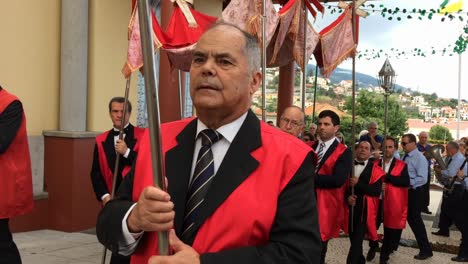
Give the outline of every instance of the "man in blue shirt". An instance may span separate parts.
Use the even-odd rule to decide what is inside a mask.
[[[376,122],[370,122],[368,125],[368,133],[364,135],[363,135],[359,138],[359,142],[364,141],[368,141],[371,145],[371,149],[372,151],[376,151],[380,150],[381,145],[383,141],[383,136],[379,135],[378,134],[378,127]]]
[[[401,144],[405,154],[403,160],[407,163],[410,180],[410,186],[408,196],[408,215],[407,220],[415,236],[420,250],[419,254],[414,256],[415,259],[424,260],[433,256],[432,250],[428,240],[426,230],[421,215],[423,204],[423,185],[426,184],[428,171],[427,164],[427,160],[421,152],[419,152],[416,146],[416,138],[414,134],[406,134],[402,136]]]
[[[435,174],[441,179],[443,185],[444,184],[448,189],[457,173],[460,169],[465,159],[463,155],[459,151],[459,144],[453,141],[447,144],[446,149],[447,156],[445,162],[447,168],[443,170],[437,166],[434,167]],[[445,194],[442,199],[441,210],[439,222],[439,231],[431,233],[435,235],[449,237],[449,228],[454,221],[456,211],[455,204],[460,201],[453,201]],[[459,185],[460,182],[453,183]]]
[[[428,165],[428,173],[427,182],[424,186],[424,203],[425,207],[423,208],[422,212],[428,214],[432,214],[432,212],[430,212],[428,207],[430,203],[430,183],[431,175],[430,171],[431,159],[427,157]],[[418,136],[419,142],[418,140],[417,146],[418,150],[423,154],[431,148],[432,146],[431,144],[427,143],[428,139],[428,133],[425,131],[421,131]]]

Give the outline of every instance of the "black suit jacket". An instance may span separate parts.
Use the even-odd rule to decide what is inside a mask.
[[[386,173],[384,181],[387,183],[389,183],[398,187],[409,187],[410,183],[410,179],[409,177],[407,165],[405,164],[400,176],[393,176],[390,174],[392,171],[394,167],[396,162],[396,158],[393,158],[389,168],[389,173]],[[380,160],[378,164],[380,165],[378,166],[382,166],[382,160]]]
[[[94,154],[92,167],[90,175],[94,191],[96,195],[97,200],[100,201],[102,196],[107,193],[112,193],[107,187],[100,169],[101,165],[100,166],[97,144],[102,144],[105,154],[107,161],[107,165],[113,173],[115,165],[116,156],[114,140],[114,136],[111,129],[107,136],[105,141],[101,143],[97,141],[94,148]],[[120,157],[118,175],[116,185],[116,190],[117,190],[122,180],[122,171],[125,166],[131,166],[135,160],[137,153],[133,150],[137,141],[134,136],[134,126],[130,123],[125,129],[125,136],[124,140],[130,150],[130,152],[127,158],[124,158],[121,154]]]
[[[254,264],[261,263],[318,263],[320,258],[321,243],[318,228],[317,214],[314,193],[313,175],[314,169],[313,154],[309,153],[303,161],[301,166],[287,185],[279,195],[277,207],[277,213],[271,230],[269,243],[255,247],[245,247],[201,255],[201,263],[221,263],[225,264],[234,263]],[[223,202],[258,166],[258,161],[250,155],[252,151],[262,147],[262,141],[259,120],[250,110],[247,117],[229,148],[206,197],[197,222],[198,228]],[[166,174],[170,183],[169,192],[175,205],[175,229],[178,236],[181,234],[186,198],[194,148],[196,128],[196,120],[193,120],[177,137],[178,145],[166,153]],[[121,221],[132,204],[133,172],[130,172],[123,182],[118,192],[118,199],[112,201],[105,206],[98,217],[97,232],[99,241],[114,251],[118,251],[118,241],[122,239]],[[295,151],[293,150],[284,150],[278,149],[278,151]],[[242,203],[249,201],[238,201]]]
[[[365,206],[364,195],[376,197],[380,196],[382,189],[381,190],[382,184],[382,178],[370,185],[370,181],[374,164],[374,162],[372,159],[368,161],[366,166],[360,175],[357,183],[354,188],[354,193],[357,197],[356,204],[354,208],[355,212],[354,213],[354,219],[355,223],[365,222],[365,217],[361,217],[364,213]],[[347,196],[351,195],[350,189],[349,191],[348,189]]]
[[[353,166],[352,161],[352,153],[350,148],[347,148],[343,154],[336,161],[332,175],[322,175],[319,173],[315,176],[315,181],[316,187],[323,188],[337,188],[342,186],[346,181],[349,177]],[[320,169],[324,163],[336,149],[339,144],[338,140],[334,140],[334,141],[327,150],[324,155],[320,163],[317,164],[318,168],[318,172],[320,172]],[[318,140],[312,147],[317,153],[318,150]]]

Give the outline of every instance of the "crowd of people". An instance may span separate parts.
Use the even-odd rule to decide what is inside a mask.
[[[428,141],[428,134],[425,130],[418,134],[418,141],[414,134],[404,134],[401,139],[401,150],[404,155],[400,160],[398,140],[389,136],[385,138],[377,133],[378,127],[377,122],[370,122],[367,130],[362,132],[350,146],[355,148],[354,170],[348,169],[343,173],[350,177],[346,194],[349,210],[353,210],[353,217],[350,216],[347,226],[351,243],[347,263],[361,263],[374,259],[376,252],[380,250],[380,263],[387,263],[390,255],[397,250],[402,231],[408,223],[417,241],[420,251],[414,258],[420,260],[424,260],[433,256],[431,247],[421,213],[432,214],[429,208],[430,198],[431,170],[433,169],[437,182],[444,186],[444,191],[439,222],[439,230],[431,233],[434,235],[448,237],[450,225],[455,224],[462,234],[462,240],[458,255],[450,260],[458,262],[468,262],[468,246],[464,240],[468,239],[468,207],[463,199],[467,199],[468,181],[465,177],[468,173],[466,164],[468,155],[465,149],[468,139],[464,137],[457,141],[448,142],[444,161],[440,149],[434,151]],[[311,125],[309,130],[304,130],[304,117],[300,108],[293,106],[286,109],[281,116],[278,126],[283,131],[303,140],[307,145],[311,145],[318,156],[318,167],[323,161],[322,150],[316,146],[331,139],[326,132],[328,128],[323,126],[321,117],[327,110],[319,114],[317,125]],[[375,230],[383,223],[384,227],[383,244],[380,249]],[[362,250],[362,240],[366,234],[369,241],[369,250],[365,259]],[[342,133],[335,129],[333,140],[336,144],[344,142]],[[315,176],[317,199],[320,199],[319,183],[321,175],[319,171]],[[327,208],[322,208],[318,202],[319,220],[322,210],[328,216]],[[326,249],[326,244],[322,243],[322,249]],[[439,159],[434,159],[434,155],[439,155]],[[351,197],[349,189],[354,189]],[[338,176],[330,177],[337,180]],[[385,167],[381,164],[385,160]]]
[[[197,44],[191,69],[191,95],[198,117],[162,125],[162,131],[168,189],[163,190],[153,187],[147,134],[129,123],[131,104],[127,104],[127,114],[123,112],[124,98],[113,98],[109,103],[109,112],[114,128],[97,137],[91,176],[97,199],[102,202],[103,208],[98,219],[97,230],[99,240],[113,252],[111,263],[158,263],[300,263],[325,263],[330,240],[344,234],[349,235],[350,245],[346,263],[363,263],[373,260],[380,251],[379,263],[385,264],[398,249],[402,232],[408,223],[418,243],[419,253],[413,258],[424,261],[433,255],[421,213],[433,214],[429,210],[429,188],[431,176],[432,157],[423,153],[431,151],[427,133],[421,131],[418,142],[414,134],[406,134],[399,140],[390,136],[384,137],[378,133],[378,123],[372,122],[354,141],[350,135],[347,143],[340,129],[340,118],[334,111],[326,110],[319,113],[316,123],[305,129],[305,114],[299,106],[288,106],[280,116],[277,129],[273,121],[259,122],[249,108],[252,94],[258,89],[260,78],[256,40],[235,26],[221,23],[206,32]],[[448,185],[452,177],[463,190],[459,200],[468,199],[461,180],[467,173],[463,155],[458,151],[462,141],[447,144],[447,162],[443,170],[435,166],[434,171],[441,183]],[[448,227],[454,222],[466,238],[468,227],[463,224],[468,216],[448,198],[444,198],[439,228],[435,235],[448,236]],[[170,231],[170,245],[175,253],[170,256],[157,256],[157,231]],[[115,183],[118,190],[115,199],[110,200],[112,177],[116,155],[121,159]],[[468,243],[461,243],[459,253],[452,261],[468,262]],[[121,120],[125,120],[125,135],[119,138],[118,130],[122,125]],[[369,242],[369,250],[364,257],[363,244],[366,237]],[[377,233],[383,224],[383,237]]]
[[[419,252],[414,258],[421,261],[430,258],[433,254],[421,213],[429,213],[429,188],[433,156],[426,132],[419,133],[419,143],[414,134],[405,134],[400,139],[379,135],[377,123],[369,123],[368,130],[355,141],[347,134],[348,142],[340,131],[340,117],[330,109],[320,112],[316,122],[305,131],[304,114],[301,108],[294,106],[286,108],[280,117],[278,126],[260,121],[250,109],[252,97],[261,84],[260,57],[257,39],[232,24],[218,23],[203,34],[195,47],[190,72],[190,94],[198,117],[162,124],[162,152],[164,156],[166,189],[154,187],[148,131],[130,125],[131,104],[120,97],[112,98],[108,106],[113,128],[96,137],[91,177],[96,197],[102,205],[96,228],[98,240],[113,252],[111,263],[227,263],[298,263],[326,263],[329,241],[344,234],[349,236],[350,245],[346,263],[364,263],[373,259],[380,250],[379,263],[387,263],[398,248],[402,232],[408,223],[417,241]],[[468,262],[468,174],[464,149],[466,140],[447,143],[445,161],[437,163],[433,170],[438,180],[445,188],[439,229],[434,235],[449,236],[448,229],[453,222],[463,234],[459,252],[451,261]],[[15,110],[15,129],[10,132],[25,137],[24,120],[21,105],[17,98],[0,89],[0,125],[3,129],[5,112]],[[3,213],[0,206],[0,254],[7,251],[19,256],[8,229],[8,218],[22,212]],[[8,137],[6,143],[0,141],[0,163],[19,158],[7,149],[17,147],[25,154],[26,143]],[[170,255],[158,255],[159,232],[168,232]],[[29,210],[30,196],[23,194],[21,208]],[[364,257],[363,242],[369,240],[369,250]],[[382,224],[383,228],[382,247],[378,231]],[[30,165],[26,164],[23,173],[30,175]],[[400,160],[399,144],[404,155]]]

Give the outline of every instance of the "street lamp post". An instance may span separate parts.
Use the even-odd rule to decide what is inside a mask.
[[[396,76],[395,72],[392,67],[387,57],[379,73],[379,79],[378,77],[379,86],[383,88],[385,92],[384,93],[385,101],[384,124],[384,138],[382,143],[383,149],[382,165],[382,169],[385,171],[386,146],[387,128],[388,104],[388,99],[389,95],[393,92],[395,84]],[[382,191],[382,206],[385,198],[385,193],[386,192]],[[384,219],[383,215],[385,210],[381,210],[382,214],[382,219]]]
[[[384,142],[382,143],[385,143],[387,135],[387,129],[388,107],[388,99],[389,95],[393,92],[395,85],[396,76],[395,72],[388,59],[387,57],[380,71],[379,72],[379,79],[378,77],[379,86],[383,88],[385,92],[384,93],[385,101],[384,124]],[[383,147],[383,156],[382,167],[385,171],[385,162],[384,162],[386,151],[386,147]]]

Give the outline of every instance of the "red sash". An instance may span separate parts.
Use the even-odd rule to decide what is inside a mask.
[[[408,200],[408,187],[398,187],[391,184],[387,184],[384,200],[383,207],[384,205],[384,226],[395,229],[404,229],[406,225],[407,216]],[[395,164],[390,174],[395,177],[400,177],[406,163],[400,160],[395,159]]]
[[[193,247],[200,254],[248,246],[254,246],[267,243],[269,239],[269,234],[275,218],[279,195],[297,171],[305,157],[310,151],[310,147],[291,137],[284,137],[282,132],[266,124],[261,123],[261,130],[262,146],[250,153],[259,163],[254,172],[245,179],[201,226],[194,240]],[[135,170],[133,196],[135,202],[144,188],[153,184],[149,144],[141,144]],[[151,255],[157,255],[157,236],[155,232],[146,233],[132,257],[131,264],[146,264]],[[162,125],[162,136],[163,154],[177,145],[176,137],[187,125],[193,119],[188,119]],[[149,141],[148,132],[145,132],[142,139],[144,143]],[[171,179],[168,179],[168,188],[171,188]],[[294,149],[294,153],[290,151],[285,152],[284,149]]]
[[[109,194],[112,190],[113,180],[113,172],[109,166],[103,144],[106,140],[109,133],[108,131],[96,136],[96,143],[98,150],[98,155],[101,175],[102,175],[105,181]],[[144,128],[134,127],[134,137],[137,141],[136,145],[134,146],[133,151],[138,152],[139,142],[143,134]],[[122,177],[125,177],[131,169],[131,166],[125,165],[122,172]]]
[[[0,186],[1,197],[0,202],[0,219],[6,218],[10,218],[14,216],[24,214],[33,209],[34,204],[33,200],[32,179],[32,174],[30,157],[26,127],[26,120],[23,112],[21,124],[15,137],[4,154],[0,154],[0,165],[2,178]],[[0,114],[14,101],[20,99],[3,89],[0,92]]]
[[[367,203],[367,226],[368,236],[370,240],[376,241],[378,238],[377,234],[376,221],[379,205],[379,197],[376,197],[364,195],[365,199]],[[374,163],[370,180],[368,184],[373,184],[377,182],[380,178],[384,177],[385,173],[381,167],[376,163]]]
[[[328,241],[329,239],[338,237],[341,229],[342,229],[345,222],[345,202],[344,195],[345,197],[346,183],[344,185],[338,188],[328,189],[316,188],[320,233],[322,241]],[[346,148],[343,144],[338,144],[333,153],[329,156],[320,169],[318,173],[322,175],[332,175],[333,173],[336,162],[341,155],[345,152]]]

